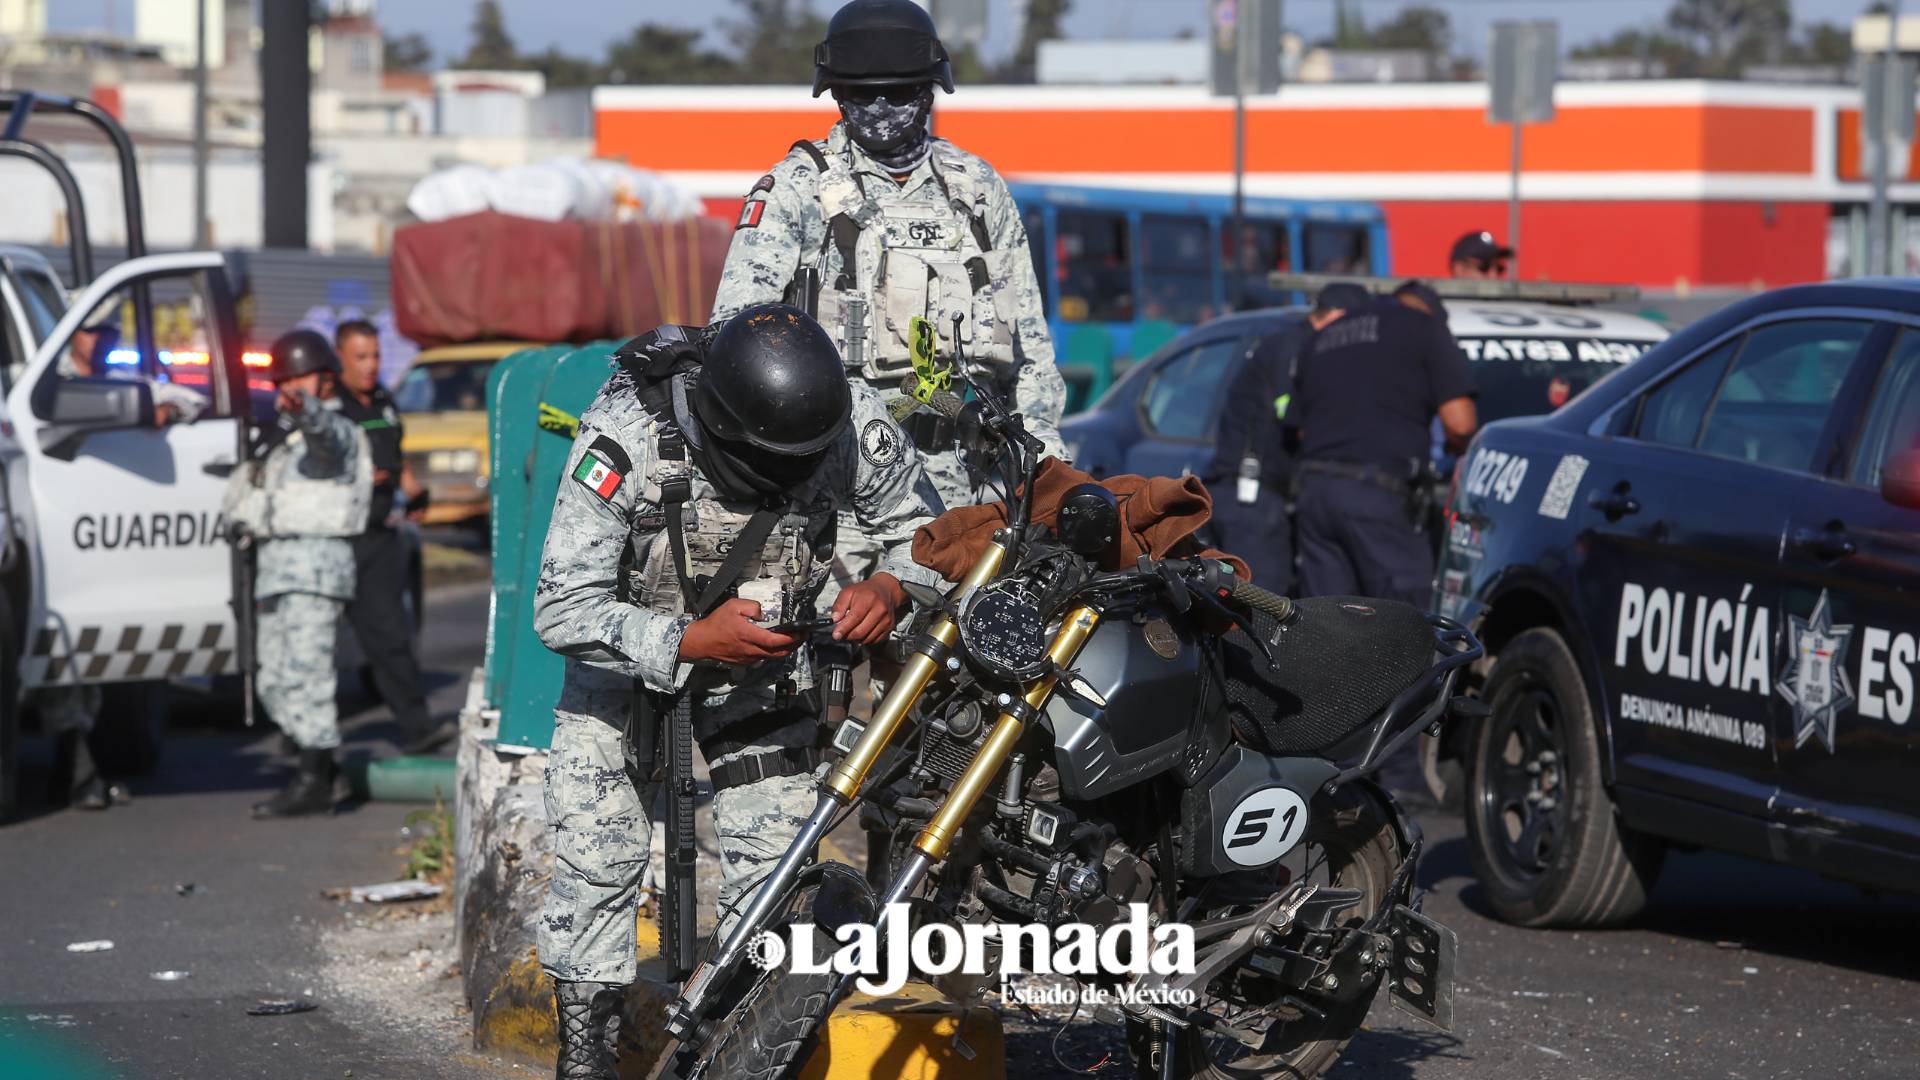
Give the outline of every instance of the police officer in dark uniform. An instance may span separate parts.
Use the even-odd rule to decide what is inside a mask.
[[[1437,414],[1449,450],[1462,450],[1478,424],[1465,360],[1442,321],[1392,297],[1349,310],[1320,329],[1307,344],[1298,367],[1291,410],[1300,434],[1300,486],[1296,517],[1303,595],[1365,595],[1396,599],[1423,607],[1429,602],[1434,567],[1433,549],[1420,524],[1416,485],[1430,457],[1430,425]]]
[[[454,736],[457,727],[450,716],[435,725],[428,711],[413,650],[412,623],[403,599],[409,585],[407,547],[399,527],[402,516],[418,521],[426,508],[427,492],[414,478],[401,453],[403,425],[391,394],[379,383],[380,349],[378,328],[365,320],[348,320],[335,329],[336,350],[341,362],[342,412],[361,427],[371,448],[374,484],[366,531],[352,538],[356,567],[355,589],[345,612],[365,655],[376,691],[392,712],[401,732],[402,748],[405,753],[425,753]]]
[[[1257,583],[1271,591],[1291,595],[1294,584],[1294,545],[1287,501],[1294,479],[1295,456],[1285,428],[1299,354],[1312,333],[1332,322],[1345,309],[1363,305],[1370,299],[1364,289],[1349,283],[1335,283],[1322,289],[1307,317],[1260,341],[1231,384],[1218,430],[1214,455],[1201,475],[1214,497],[1212,522],[1216,546],[1248,559]]]

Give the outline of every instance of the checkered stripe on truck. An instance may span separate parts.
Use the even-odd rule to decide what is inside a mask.
[[[234,668],[234,631],[230,623],[63,627],[53,623],[32,632],[23,671],[30,684],[81,683],[148,680],[224,674]]]

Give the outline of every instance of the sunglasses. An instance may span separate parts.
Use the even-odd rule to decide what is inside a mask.
[[[1504,259],[1481,259],[1476,262],[1480,270],[1484,272],[1506,275],[1508,269],[1508,262]]]
[[[869,104],[883,97],[892,103],[903,104],[914,100],[932,84],[918,83],[889,83],[835,87],[833,91],[835,100],[857,104]]]

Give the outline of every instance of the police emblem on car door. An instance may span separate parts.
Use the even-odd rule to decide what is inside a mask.
[[[1823,590],[1812,614],[1806,618],[1790,616],[1789,665],[1775,688],[1793,710],[1795,747],[1801,747],[1816,736],[1832,754],[1837,714],[1855,702],[1845,668],[1846,649],[1854,627],[1832,624],[1827,591]]]

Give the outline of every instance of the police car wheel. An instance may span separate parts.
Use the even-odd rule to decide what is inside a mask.
[[[1483,695],[1491,714],[1470,733],[1466,757],[1466,822],[1471,860],[1491,906],[1502,919],[1523,926],[1595,927],[1622,923],[1640,911],[1658,873],[1665,849],[1657,840],[1632,833],[1618,819],[1601,774],[1602,753],[1587,691],[1575,657],[1556,631],[1538,627],[1518,635],[1501,650]]]

